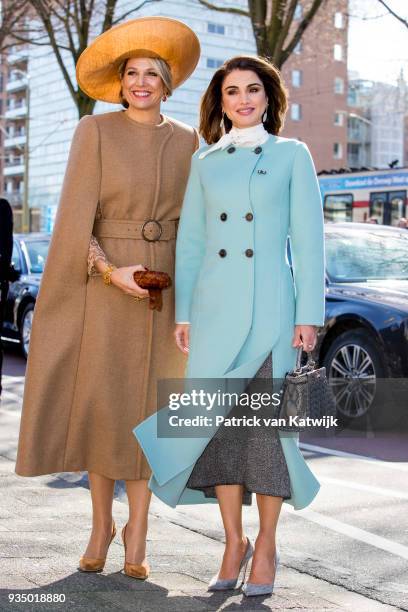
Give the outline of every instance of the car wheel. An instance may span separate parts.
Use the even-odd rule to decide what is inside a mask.
[[[34,304],[30,302],[25,308],[22,315],[20,322],[20,326],[19,330],[20,336],[20,344],[23,355],[27,358],[28,354],[31,332],[33,317],[34,308]]]
[[[323,360],[328,380],[336,399],[338,416],[342,422],[366,416],[372,406],[376,394],[377,380],[384,376],[385,372],[379,352],[374,343],[366,331],[350,330],[339,335],[331,344]]]

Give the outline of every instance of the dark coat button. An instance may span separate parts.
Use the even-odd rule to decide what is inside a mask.
[[[245,252],[246,256],[248,257],[252,257],[253,255],[253,250],[251,249],[247,249]]]
[[[221,212],[220,218],[222,221],[226,221],[227,217],[227,215],[224,211],[222,214]]]
[[[252,221],[253,219],[253,214],[250,212],[249,212],[245,215],[245,219],[248,221]]]
[[[229,152],[230,154],[235,152],[236,148],[234,146],[230,146],[227,150],[228,154]]]
[[[219,252],[219,256],[221,257],[225,257],[227,253],[225,249],[221,249]]]
[[[261,146],[257,146],[254,150],[254,151],[256,154],[260,154],[262,152],[262,148]]]

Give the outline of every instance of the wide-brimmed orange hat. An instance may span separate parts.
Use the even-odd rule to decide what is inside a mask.
[[[91,98],[108,102],[117,103],[121,102],[120,93],[121,86],[118,70],[120,64],[124,59],[132,57],[151,57],[164,59],[170,66],[173,84],[175,88],[182,84],[193,72],[198,62],[200,54],[200,44],[196,35],[186,24],[174,19],[158,16],[153,16],[130,20],[111,28],[96,38],[82,53],[78,60],[76,68],[77,81],[81,89]]]

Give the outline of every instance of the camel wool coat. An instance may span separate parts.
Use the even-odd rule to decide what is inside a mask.
[[[159,378],[183,376],[187,360],[174,343],[174,286],[163,291],[163,308],[161,312],[149,310],[147,298],[139,302],[113,285],[105,286],[101,276],[87,276],[87,259],[91,234],[95,233],[108,259],[117,267],[141,264],[150,269],[167,272],[174,279],[175,236],[153,242],[134,237],[123,237],[123,230],[132,222],[178,220],[189,173],[192,154],[198,145],[198,136],[193,128],[165,116],[159,126],[134,122],[123,110],[81,118],[74,134],[50,247],[35,310],[27,369],[16,469],[17,475],[30,476],[66,471],[93,471],[113,479],[149,478],[151,471],[131,430],[156,410],[156,385]],[[105,219],[108,230],[101,235],[94,231],[94,223]]]

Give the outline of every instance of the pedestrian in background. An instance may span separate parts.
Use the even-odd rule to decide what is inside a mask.
[[[2,391],[2,382],[3,348],[1,339],[5,309],[9,287],[9,282],[11,278],[11,264],[13,245],[13,218],[12,209],[8,201],[4,198],[0,198],[0,396]]]
[[[408,229],[408,221],[406,218],[402,217],[398,220],[397,227],[405,229]]]

